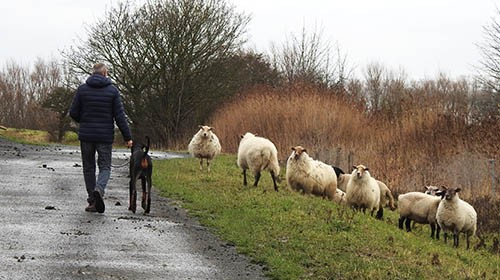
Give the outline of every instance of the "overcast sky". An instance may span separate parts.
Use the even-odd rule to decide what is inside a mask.
[[[454,78],[473,75],[480,59],[480,53],[476,44],[484,41],[483,26],[488,25],[494,17],[500,18],[496,9],[500,7],[500,0],[309,0],[305,1],[285,0],[227,0],[235,6],[237,11],[245,13],[252,17],[248,27],[248,47],[261,52],[269,52],[271,44],[279,45],[293,34],[300,34],[303,27],[311,31],[320,31],[323,39],[333,44],[337,44],[348,57],[348,63],[357,69],[356,75],[360,75],[368,63],[379,63],[392,70],[404,69],[411,79],[435,78],[440,71]],[[27,0],[0,1],[0,66],[10,61],[29,66],[38,56],[45,59],[60,57],[59,51],[78,41],[78,37],[86,38],[85,25],[91,24],[120,0],[47,0],[43,1]]]

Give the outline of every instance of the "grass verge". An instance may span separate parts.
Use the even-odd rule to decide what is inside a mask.
[[[451,248],[450,241],[446,246],[442,240],[436,241],[429,238],[428,226],[419,231],[408,233],[397,229],[397,213],[385,210],[385,220],[381,221],[316,197],[306,197],[281,187],[279,192],[274,192],[269,173],[263,174],[259,187],[243,187],[241,172],[236,165],[236,157],[232,155],[221,155],[213,162],[211,174],[199,170],[198,161],[191,158],[156,161],[153,182],[162,194],[177,200],[193,215],[223,239],[236,245],[239,251],[250,256],[254,262],[265,264],[268,276],[274,279],[447,279],[498,279],[500,275],[500,257],[485,250],[465,250],[463,241],[458,249]]]

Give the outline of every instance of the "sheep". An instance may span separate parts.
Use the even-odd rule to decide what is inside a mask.
[[[337,188],[343,191],[344,192],[346,192],[346,187],[349,180],[351,176],[351,174],[340,174],[337,179]]]
[[[447,241],[447,232],[450,231],[453,233],[454,243],[454,247],[458,247],[459,243],[459,233],[464,232],[466,235],[466,240],[467,244],[465,248],[469,249],[470,240],[470,236],[475,235],[477,228],[477,214],[473,206],[459,198],[458,194],[461,190],[461,188],[450,188],[442,187],[443,191],[440,193],[442,198],[437,209],[436,218],[439,225],[444,232],[445,244]]]
[[[431,238],[439,239],[440,227],[437,223],[436,218],[437,209],[440,201],[440,197],[420,192],[407,192],[409,193],[402,194],[398,196],[398,207],[400,215],[398,227],[403,230],[403,224],[405,224],[407,233],[411,231],[411,221],[413,221],[422,224],[429,224],[431,229]]]
[[[435,195],[436,195],[441,192],[440,191],[439,187],[435,186],[425,186],[425,190],[426,189],[424,193],[426,194]]]
[[[394,198],[391,191],[390,190],[385,183],[382,182],[378,180],[376,180],[377,183],[379,187],[380,193],[380,197],[379,210],[377,214],[376,218],[381,219],[383,216],[383,208],[387,206],[392,210],[396,210],[396,206],[394,204]]]
[[[221,152],[221,146],[218,138],[213,131],[215,128],[208,126],[204,125],[200,125],[199,130],[193,137],[188,145],[188,151],[192,156],[200,159],[200,170],[203,170],[203,159],[206,159],[207,167],[207,171],[210,172],[210,160],[213,160],[215,156]]]
[[[346,196],[347,204],[352,207],[363,210],[364,213],[368,208],[371,212],[372,217],[374,212],[374,211],[378,211],[380,206],[380,190],[378,185],[376,181],[370,174],[368,168],[363,165],[359,165],[354,167],[353,165],[354,169],[348,182],[346,188]]]
[[[334,200],[337,187],[337,177],[333,168],[329,165],[317,160],[312,159],[307,153],[307,150],[301,146],[296,146],[291,148],[292,152],[287,161],[286,176],[287,183],[290,188],[296,191],[302,192],[304,194],[320,196],[324,198],[326,197],[331,200]]]
[[[334,195],[334,199],[333,199],[336,203],[345,205],[347,202],[345,198],[345,192],[337,188],[335,193]]]
[[[391,191],[390,190],[385,183],[382,182],[378,180],[376,180],[380,190],[380,202],[379,209],[376,216],[380,220],[383,216],[383,208],[387,206],[389,206],[391,210],[395,210],[396,208],[395,204],[394,203],[394,198]],[[337,188],[345,192],[347,184],[351,176],[351,174],[340,174],[339,178],[338,176],[338,181]]]
[[[238,149],[237,164],[243,171],[244,181],[243,183],[245,187],[247,184],[246,170],[249,169],[253,172],[255,180],[254,181],[254,186],[257,186],[261,175],[261,171],[265,170],[269,170],[272,178],[275,191],[278,191],[277,182],[280,170],[277,150],[274,144],[269,140],[265,138],[257,136],[249,132],[244,135],[242,135]]]

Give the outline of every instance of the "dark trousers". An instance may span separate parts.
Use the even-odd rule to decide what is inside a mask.
[[[104,195],[111,173],[111,166],[112,144],[85,142],[81,141],[80,144],[81,148],[83,171],[84,179],[88,196],[87,200],[89,203],[93,203],[93,192],[96,190],[100,192],[102,197]],[[97,163],[99,170],[98,175],[96,179],[96,151],[97,153]]]

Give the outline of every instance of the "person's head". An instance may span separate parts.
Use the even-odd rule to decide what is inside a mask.
[[[107,76],[108,72],[108,70],[105,64],[103,63],[96,63],[93,67],[93,74],[99,74],[105,76]]]

